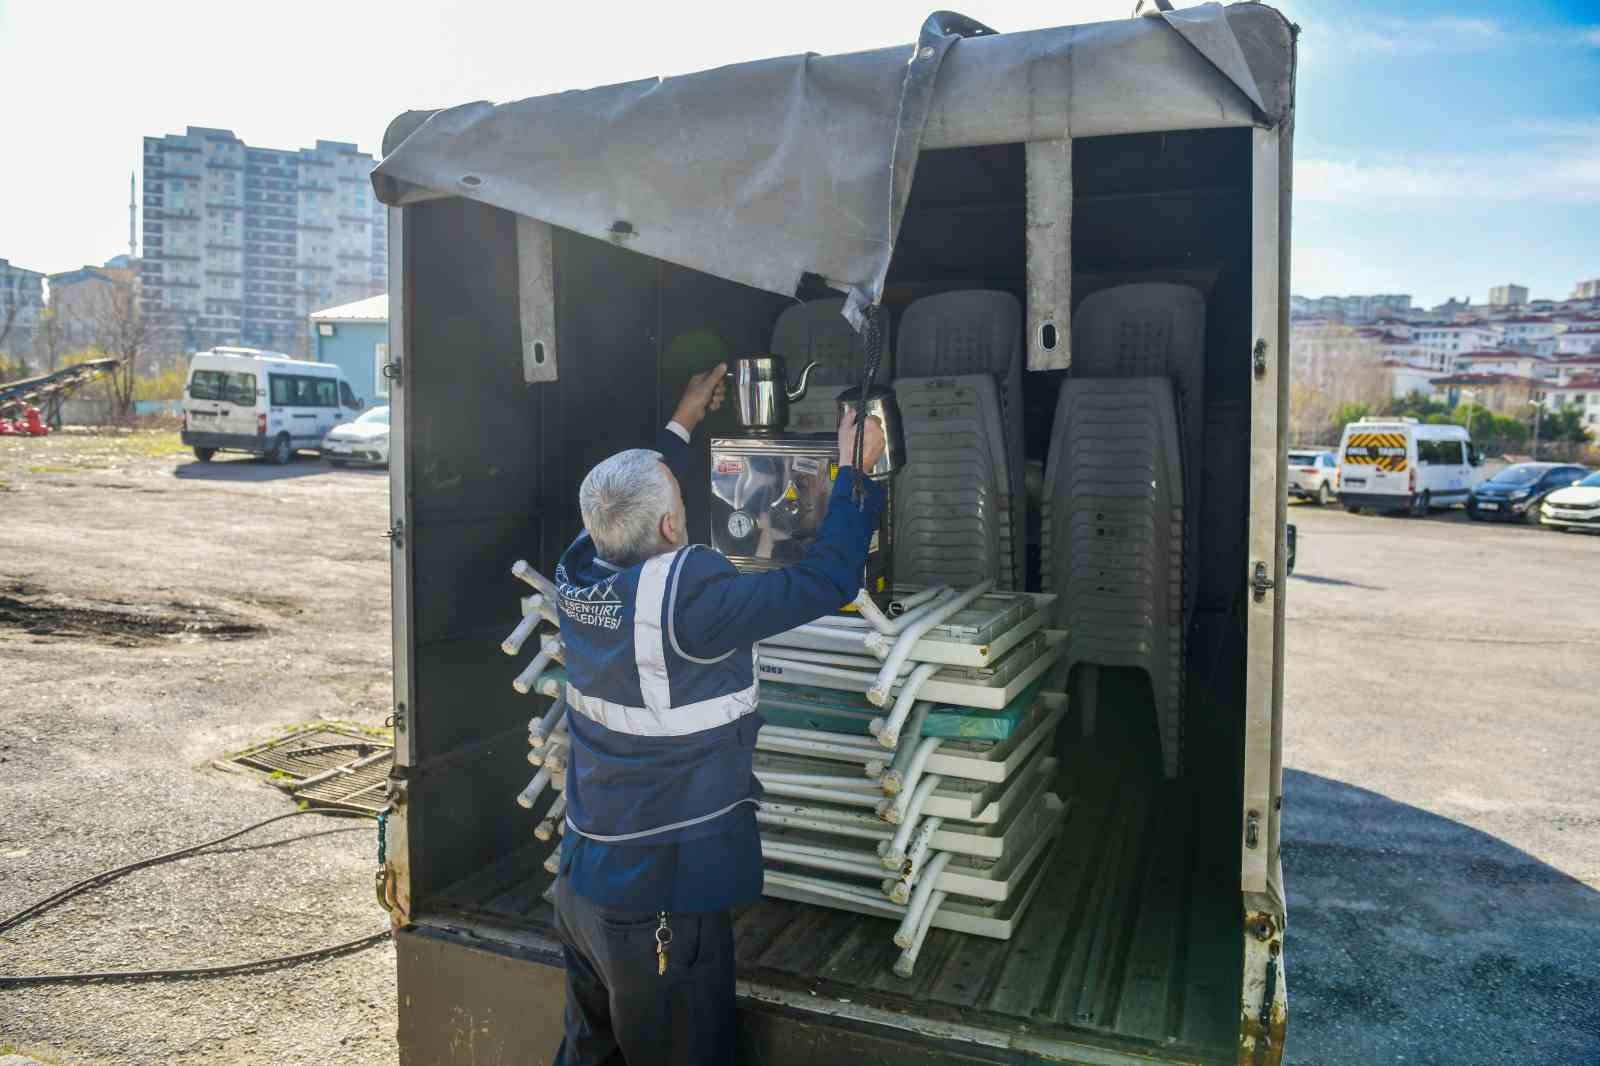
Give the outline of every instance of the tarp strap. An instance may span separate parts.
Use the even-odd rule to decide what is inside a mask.
[[[850,287],[841,313],[859,334],[865,325],[865,309],[881,300],[889,262],[909,195],[939,69],[949,48],[959,39],[995,34],[993,29],[961,14],[949,11],[935,11],[924,22],[905,70],[898,107],[896,132],[890,158],[890,192],[886,239],[890,254],[884,256],[878,272],[866,289],[858,285]]]

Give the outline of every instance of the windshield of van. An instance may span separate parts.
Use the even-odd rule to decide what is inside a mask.
[[[1490,483],[1506,485],[1522,485],[1529,484],[1537,480],[1544,472],[1546,468],[1527,464],[1519,464],[1507,468],[1497,473],[1489,479]]]
[[[1315,452],[1290,452],[1288,455],[1288,463],[1291,465],[1312,465],[1315,463],[1317,456]]]
[[[190,384],[190,396],[194,399],[218,401],[253,406],[256,399],[256,376],[249,372],[231,372],[208,370],[196,370]]]
[[[389,406],[381,406],[370,409],[362,414],[354,421],[359,424],[376,424],[389,425]]]

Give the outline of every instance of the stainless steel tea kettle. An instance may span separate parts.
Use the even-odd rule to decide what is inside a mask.
[[[903,425],[894,389],[874,383],[866,392],[865,415],[878,419],[885,436],[885,449],[880,459],[867,473],[872,478],[881,480],[899,472],[909,462]],[[841,418],[848,412],[854,412],[859,417],[862,413],[859,398],[862,388],[855,386],[838,393],[836,402]],[[847,462],[850,457],[841,457],[841,462]]]
[[[732,387],[737,421],[742,428],[757,432],[777,433],[783,430],[787,424],[789,403],[801,400],[807,394],[809,374],[819,364],[815,361],[808,363],[801,372],[797,385],[792,389],[788,389],[785,362],[781,355],[757,355],[735,359],[727,375]]]

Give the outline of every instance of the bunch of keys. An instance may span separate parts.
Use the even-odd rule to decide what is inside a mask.
[[[673,936],[672,931],[668,925],[666,912],[662,911],[658,913],[659,923],[655,932],[658,960],[658,976],[664,975],[667,967],[667,951]]]

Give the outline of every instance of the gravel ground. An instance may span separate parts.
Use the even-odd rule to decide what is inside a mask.
[[[1289,1061],[1299,1066],[1386,1063],[1600,1062],[1600,691],[1600,538],[1467,524],[1458,514],[1419,521],[1292,506],[1301,531],[1299,573],[1290,581],[1285,858],[1290,900],[1287,963],[1291,1009]],[[0,914],[104,867],[213,836],[290,807],[259,779],[215,771],[209,761],[294,725],[326,719],[378,725],[388,709],[389,665],[385,480],[378,474],[332,470],[308,458],[282,469],[238,459],[192,464],[165,437],[113,440],[65,437],[0,443],[0,655],[6,684],[0,723]],[[302,817],[266,830],[242,849],[139,872],[0,936],[0,973],[216,963],[330,944],[383,927],[372,892],[372,829]],[[387,944],[351,956],[279,972],[218,980],[0,991],[0,1047],[56,1063],[393,1063],[394,953]],[[155,624],[94,632],[86,607],[180,619],[188,632],[162,636]],[[6,624],[8,600],[26,603],[40,633]],[[203,630],[261,626],[261,633],[221,641]]]
[[[383,473],[335,472],[307,457],[284,469],[232,458],[204,466],[179,456],[171,434],[106,440],[65,435],[40,441],[0,441],[0,658],[5,679],[0,736],[0,915],[101,869],[223,834],[294,806],[255,776],[216,771],[210,761],[295,726],[328,719],[380,726],[389,701],[387,508]],[[278,824],[208,854],[140,871],[0,935],[0,973],[212,965],[316,948],[384,929],[385,917],[371,894],[376,836],[371,822],[301,817]],[[20,1051],[52,1063],[374,1063],[394,1061],[394,951],[387,942],[356,954],[271,973],[198,981],[0,990],[0,1052]],[[223,640],[206,631],[259,625],[260,634]],[[117,621],[132,612],[143,625]]]

